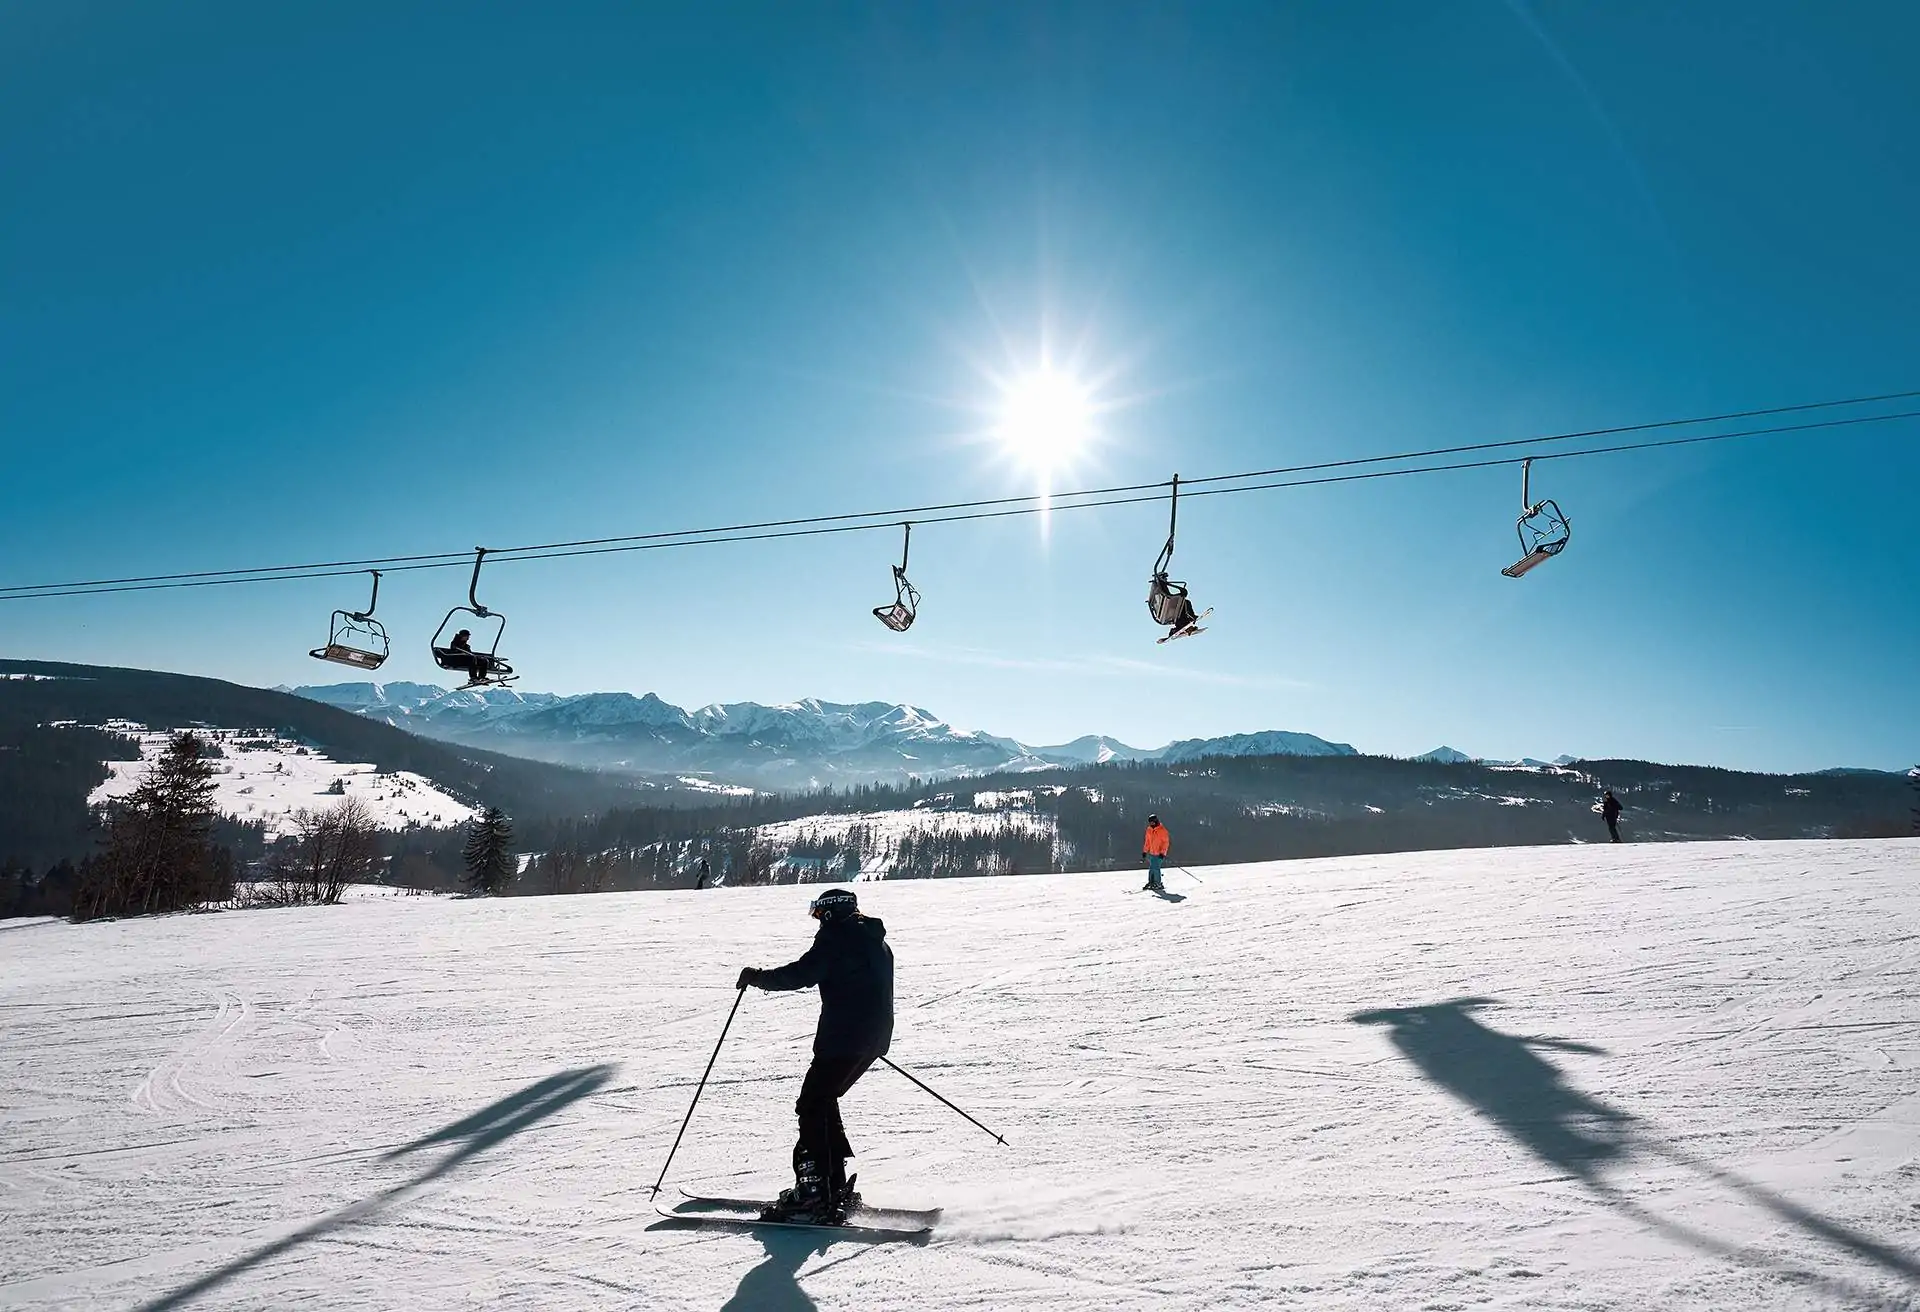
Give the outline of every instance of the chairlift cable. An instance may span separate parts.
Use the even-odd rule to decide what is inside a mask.
[[[1709,417],[1670,420],[1468,445],[1391,455],[1348,459],[1317,464],[1184,480],[1190,483],[1220,482],[1349,467],[1367,464],[1387,463],[1526,446],[1532,446],[1711,423],[1909,399],[1920,397],[1920,391],[1908,391],[1871,396],[1727,413]]]
[[[542,560],[897,528],[900,515],[916,515],[918,524],[954,523],[1164,501],[1167,482],[1159,482],[1100,489],[998,498],[888,511],[860,512],[720,527],[487,550],[498,562]],[[366,572],[373,565],[392,573],[464,567],[473,553],[462,551],[375,559],[232,569],[54,584],[0,586],[0,602],[21,600],[327,578]],[[1649,450],[1920,418],[1920,409],[1547,453],[1218,487],[1194,488],[1189,497],[1213,496],[1515,465],[1524,459],[1553,460]],[[1210,484],[1391,462],[1565,440],[1566,434],[1391,456],[1379,456],[1245,473],[1181,479],[1182,484]],[[1919,391],[1740,413],[1764,415],[1920,396]],[[1595,431],[1590,435],[1651,430],[1685,424],[1714,422],[1714,417]]]
[[[1666,428],[1729,421],[1735,419],[1871,404],[1920,396],[1920,390],[1915,390],[1585,431],[1273,469],[1189,479],[1188,483],[1215,483],[1410,460]],[[225,569],[59,583],[0,586],[0,600],[12,599],[5,594],[69,595],[84,590],[124,591],[126,585],[207,579],[225,582],[272,581],[261,579],[227,577],[239,575],[284,575],[297,579],[335,576],[334,572],[355,572],[373,566],[458,564],[464,562],[469,552],[459,551],[364,559]],[[1046,498],[1030,495],[947,503],[894,510],[807,517],[708,528],[501,548],[494,553],[520,557],[556,549],[743,533],[759,530],[1010,505]],[[1166,484],[1147,483],[1051,494],[1053,498],[1083,498],[1151,490]]]
[[[1466,453],[1770,415],[1860,405],[1920,397],[1920,390],[1909,391],[1535,437],[1213,476],[1186,480],[1189,484],[1226,482]],[[296,578],[333,577],[332,571],[358,572],[374,565],[412,565],[430,567],[463,563],[471,553],[459,551],[260,567],[248,567],[58,583],[0,586],[0,600],[11,599],[4,594],[69,595],[69,590],[129,591],[120,585],[210,579],[234,582],[271,581],[227,576],[284,574]],[[561,549],[744,533],[760,530],[1011,505],[1045,499],[1040,493],[871,512],[856,512],[684,530],[498,548],[489,554],[521,558]],[[1055,501],[1146,491],[1167,485],[1159,482],[1050,493]]]
[[[1678,438],[1548,453],[1525,457],[1518,456],[1310,479],[1291,480],[1190,492],[1189,497],[1195,497],[1360,481],[1414,474],[1434,473],[1518,465],[1525,459],[1540,461],[1651,450],[1779,434],[1813,431],[1920,417],[1920,410],[1892,413]]]

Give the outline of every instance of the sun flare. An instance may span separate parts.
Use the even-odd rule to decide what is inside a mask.
[[[1023,377],[1005,389],[997,433],[1011,455],[1044,473],[1063,467],[1084,447],[1092,433],[1094,409],[1088,390],[1072,378],[1046,369]]]

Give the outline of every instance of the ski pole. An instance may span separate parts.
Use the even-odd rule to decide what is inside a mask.
[[[1180,866],[1175,866],[1176,869],[1192,878],[1198,883],[1203,883],[1205,882],[1184,867]]]
[[[883,1055],[880,1060],[939,1101],[994,1138],[1004,1147],[1007,1143],[1005,1138],[980,1122],[927,1085],[922,1081]]]
[[[745,995],[745,987],[736,992],[736,997],[720,1036],[700,1080],[694,1096],[661,1172],[650,1192],[650,1198],[657,1196],[668,1170],[713,1067],[732,1021]]]

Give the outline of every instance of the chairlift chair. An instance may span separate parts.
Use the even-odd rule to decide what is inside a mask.
[[[1530,469],[1532,458],[1523,459],[1523,510],[1517,522],[1517,531],[1522,551],[1522,558],[1501,571],[1506,577],[1518,579],[1562,551],[1570,539],[1570,521],[1552,499],[1533,502],[1530,496]]]
[[[431,639],[431,650],[436,663],[442,669],[467,673],[468,681],[461,690],[485,686],[501,686],[511,682],[517,677],[511,665],[496,653],[506,622],[504,615],[489,609],[477,600],[477,584],[487,548],[477,548],[476,560],[470,583],[468,604],[451,608]],[[471,615],[478,621],[495,621],[492,640],[484,649],[475,644],[464,650],[441,644],[447,632],[461,614]]]
[[[1155,563],[1146,603],[1154,623],[1168,627],[1169,631],[1163,641],[1200,632],[1196,624],[1205,614],[1196,614],[1186,583],[1171,580],[1168,573],[1174,548],[1177,523],[1177,507],[1179,476],[1173,477],[1169,535]]]
[[[901,563],[892,569],[897,596],[892,604],[873,608],[873,615],[894,632],[905,632],[910,628],[916,617],[920,594],[908,579],[906,572],[910,548],[911,522],[904,524],[903,554]]]
[[[327,644],[310,651],[311,657],[369,671],[378,669],[390,655],[390,641],[384,626],[374,618],[381,575],[379,571],[370,571],[373,577],[372,596],[364,611],[354,612],[336,610],[332,613]]]

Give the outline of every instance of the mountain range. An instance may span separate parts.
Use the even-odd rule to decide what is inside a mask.
[[[1205,756],[1354,756],[1355,747],[1304,733],[1273,731],[1177,741],[1156,749],[1139,749],[1107,736],[1091,735],[1060,745],[1038,746],[983,732],[957,729],[924,708],[883,702],[839,703],[810,699],[772,706],[751,702],[716,704],[689,711],[654,696],[605,691],[571,696],[497,688],[451,691],[429,684],[359,682],[281,690],[438,740],[563,764],[644,774],[685,773],[722,783],[770,788],[815,788],[1124,761],[1182,762]]]

